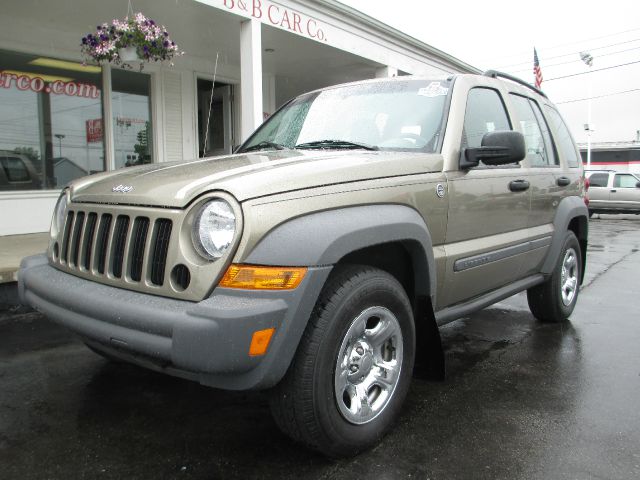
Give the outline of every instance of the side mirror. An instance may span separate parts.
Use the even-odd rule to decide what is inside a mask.
[[[526,157],[526,150],[524,137],[520,132],[514,131],[495,131],[486,133],[482,138],[481,147],[464,149],[460,159],[460,168],[465,169],[478,166],[480,161],[487,165],[503,165],[521,161]]]
[[[636,188],[640,188],[640,181],[636,183]]]

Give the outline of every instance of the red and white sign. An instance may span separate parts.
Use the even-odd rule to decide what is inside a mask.
[[[16,88],[21,91],[44,92],[48,94],[63,95],[95,99],[100,98],[100,90],[94,85],[71,81],[56,80],[52,82],[47,82],[37,74],[31,73],[17,73],[10,71],[0,71],[0,88]]]
[[[103,119],[95,119],[91,120],[86,120],[86,135],[87,143],[92,143],[101,142],[103,138]]]
[[[224,7],[239,14],[257,19],[263,23],[284,29],[312,39],[328,43],[326,27],[313,18],[286,7],[271,2],[266,0],[222,0]]]

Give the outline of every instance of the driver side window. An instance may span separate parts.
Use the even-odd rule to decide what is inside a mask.
[[[477,87],[470,90],[467,99],[463,129],[462,142],[461,148],[473,148],[480,147],[484,135],[489,132],[496,131],[512,130],[506,110],[499,93],[495,90],[488,88]]]

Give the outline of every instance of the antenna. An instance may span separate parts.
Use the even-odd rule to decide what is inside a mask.
[[[218,62],[219,52],[216,52],[216,59],[214,68],[214,72],[212,85],[210,99],[209,108],[207,118],[203,148],[202,158],[204,158],[207,147],[211,115],[213,99],[216,78]]]

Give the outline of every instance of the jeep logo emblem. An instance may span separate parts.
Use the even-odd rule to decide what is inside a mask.
[[[112,192],[121,193],[127,193],[133,190],[133,186],[127,185],[123,185],[121,184],[112,188]]]

